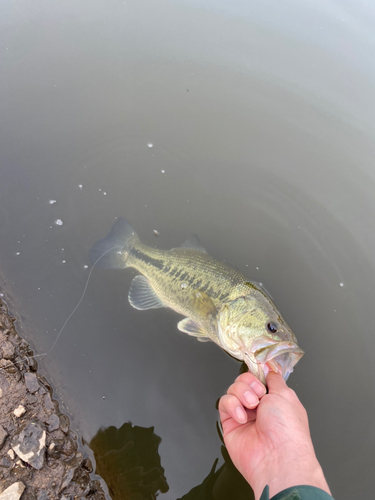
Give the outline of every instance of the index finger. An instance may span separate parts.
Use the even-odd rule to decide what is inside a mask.
[[[235,381],[236,382],[243,382],[249,385],[251,388],[259,398],[263,397],[266,393],[266,388],[262,382],[254,375],[250,372],[245,372],[237,377]]]

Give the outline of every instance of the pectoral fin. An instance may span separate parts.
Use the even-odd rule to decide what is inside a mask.
[[[185,319],[179,322],[177,326],[179,330],[190,335],[198,337],[198,340],[206,341],[210,340],[210,339],[203,327],[198,323],[190,318],[185,318]]]
[[[129,302],[135,309],[141,310],[154,309],[164,307],[163,303],[152,288],[148,280],[142,275],[137,275],[132,281],[128,296]]]

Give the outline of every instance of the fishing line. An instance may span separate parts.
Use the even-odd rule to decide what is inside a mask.
[[[8,368],[13,365],[19,364],[25,361],[38,358],[44,356],[43,361],[51,352],[55,346],[67,324],[79,307],[86,293],[91,276],[94,269],[96,265],[103,256],[110,251],[116,248],[123,248],[117,245],[105,251],[95,262],[91,268],[84,287],[83,292],[77,304],[72,311],[63,324],[59,332],[50,349],[45,353],[35,355],[26,357],[20,360],[10,364],[7,366],[0,369],[2,371]]]

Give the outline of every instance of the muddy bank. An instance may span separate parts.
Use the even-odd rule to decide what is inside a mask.
[[[26,341],[19,336],[14,327],[14,319],[8,313],[5,303],[0,298],[0,500],[4,498],[10,499],[35,500],[84,498],[99,500],[107,498],[99,481],[90,477],[94,469],[89,457],[85,457],[79,450],[77,436],[71,431],[69,418],[60,411],[58,402],[53,398],[52,390],[46,378],[38,373],[37,362],[29,356],[33,354]]]
[[[107,500],[155,500],[159,494],[168,492],[169,487],[159,453],[161,438],[155,434],[153,427],[145,428],[126,422],[119,428],[113,426],[99,429],[88,445],[92,450],[96,463],[92,463],[89,456],[85,455],[79,445],[81,441],[70,428],[70,419],[60,410],[58,401],[54,399],[52,389],[45,377],[38,370],[38,366],[26,341],[19,336],[14,325],[15,319],[9,315],[5,303],[0,299],[0,500],[69,500],[78,499]],[[217,471],[217,458],[208,475],[200,485],[194,487],[182,498],[187,500],[228,499],[228,498],[253,499],[251,488],[233,465],[223,446],[222,448],[224,463]],[[201,472],[204,478],[209,469]]]

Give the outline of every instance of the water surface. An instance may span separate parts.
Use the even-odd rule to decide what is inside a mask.
[[[126,216],[146,244],[168,249],[179,245],[195,232],[211,255],[235,265],[251,279],[264,283],[306,352],[289,381],[308,410],[314,443],[334,496],[344,500],[373,494],[375,389],[375,337],[373,317],[375,265],[374,200],[374,8],[370,2],[242,2],[142,0],[122,2],[68,1],[55,4],[41,0],[13,2],[2,0],[0,26],[0,139],[1,269],[7,280],[1,292],[16,299],[21,331],[39,354],[49,350],[64,322],[80,299],[91,267],[87,253],[94,242],[106,234],[117,216]],[[128,304],[127,293],[135,271],[93,271],[84,299],[48,357],[41,364],[73,418],[73,423],[89,444],[100,428],[121,427],[127,422],[153,430],[161,439],[158,451],[169,489],[161,498],[176,499],[202,482],[221,453],[215,404],[239,372],[240,365],[212,343],[203,344],[177,330],[178,315],[169,310],[137,311]]]

